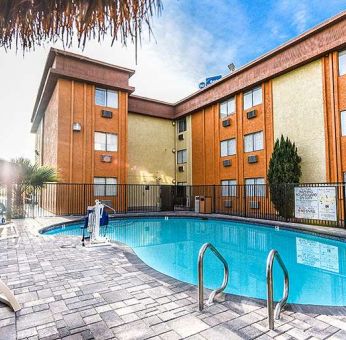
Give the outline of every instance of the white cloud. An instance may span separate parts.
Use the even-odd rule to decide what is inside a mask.
[[[149,41],[145,33],[143,37],[142,45],[138,50],[138,65],[135,64],[134,47],[130,42],[126,48],[117,43],[111,48],[109,38],[100,44],[95,41],[90,41],[83,52],[75,46],[72,51],[115,64],[136,69],[136,73],[130,80],[131,85],[136,87],[136,94],[173,102],[182,98],[197,90],[198,83],[201,78],[211,75],[207,72],[227,72],[227,64],[233,60],[237,46],[231,43],[225,47],[208,29],[208,23],[196,22],[181,9],[182,2],[171,1],[166,3],[162,16],[154,19],[153,30],[156,38]],[[35,51],[27,53],[23,57],[21,52],[9,51],[0,50],[0,100],[0,122],[1,126],[0,141],[0,158],[10,159],[21,156],[33,158],[34,144],[34,138],[29,132],[31,127],[30,119],[35,99],[46,58],[51,45],[47,43],[45,47],[37,47]],[[227,1],[219,0],[214,9],[223,12],[225,8]],[[238,14],[237,18],[244,23],[241,11],[234,0],[233,12]],[[61,48],[61,43],[56,43],[55,47]]]
[[[293,22],[294,26],[295,26],[297,31],[300,32],[302,32],[306,30],[307,29],[307,25],[309,20],[308,16],[308,12],[306,7],[304,4],[300,4],[296,10],[295,14],[294,12]]]
[[[162,16],[154,19],[153,30],[156,38],[149,41],[145,35],[141,46],[138,50],[138,65],[135,65],[134,46],[129,43],[127,48],[117,43],[111,48],[109,38],[100,44],[94,41],[89,42],[84,51],[74,47],[72,51],[115,64],[135,69],[136,73],[130,80],[130,84],[136,88],[136,94],[173,102],[197,90],[198,81],[205,77],[228,72],[227,65],[232,61],[239,67],[241,63],[255,57],[276,45],[278,40],[285,40],[288,33],[287,24],[299,33],[310,25],[311,17],[307,11],[309,1],[305,0],[283,0],[267,6],[268,11],[263,11],[263,21],[259,22],[252,20],[254,15],[252,6],[239,0],[223,0],[191,2],[177,1],[166,1]],[[37,47],[36,50],[25,54],[24,59],[21,53],[0,51],[0,158],[10,159],[18,156],[33,157],[34,144],[33,137],[30,133],[30,118],[47,54],[51,45],[47,44],[46,47]],[[194,14],[196,8],[203,8],[203,12]],[[61,43],[56,43],[56,47],[61,48]],[[334,3],[339,0],[329,0]],[[188,11],[185,6],[190,6]]]

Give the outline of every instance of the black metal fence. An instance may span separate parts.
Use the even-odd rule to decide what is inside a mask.
[[[26,188],[14,184],[8,185],[0,184],[0,214],[6,214],[12,218],[79,215],[84,215],[88,206],[94,205],[95,199],[99,199],[119,213],[138,212],[180,211],[194,211],[202,213],[215,213],[261,219],[312,224],[342,227],[346,228],[345,215],[346,211],[345,194],[345,183],[279,184],[274,186],[257,184],[253,185],[200,185],[186,186],[121,184],[115,185],[93,184],[47,183],[41,188]]]

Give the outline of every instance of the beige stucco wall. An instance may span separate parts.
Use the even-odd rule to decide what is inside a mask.
[[[129,113],[128,118],[128,184],[173,184],[175,169],[175,155],[172,151],[174,148],[174,140],[175,128],[170,120]]]
[[[59,89],[59,84],[58,82],[51,97],[45,112],[43,120],[43,133],[42,151],[41,161],[42,159],[42,164],[53,167],[59,171],[58,166],[58,111]]]
[[[184,166],[184,172],[179,172],[178,169],[178,163],[177,166],[176,179],[177,183],[179,182],[183,182],[187,184],[187,185],[192,184],[192,141],[191,116],[187,116],[186,119],[186,131],[182,133],[178,133],[178,130],[177,125],[175,130],[176,132],[176,145],[175,147],[177,151],[180,150],[187,149],[187,163],[183,164]],[[184,136],[184,140],[179,140],[177,136],[181,134],[185,135]]]
[[[301,182],[322,182],[326,181],[326,158],[323,103],[323,98],[322,65],[320,59],[279,77],[273,79],[273,104],[274,138],[275,140],[283,134],[295,142],[302,160],[302,173]]]

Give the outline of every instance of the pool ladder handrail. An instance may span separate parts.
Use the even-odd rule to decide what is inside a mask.
[[[204,261],[203,263],[205,253],[208,248],[212,251],[223,264],[224,266],[224,275],[223,282],[220,288],[213,290],[209,296],[207,304],[211,304],[214,300],[215,296],[223,291],[226,287],[228,283],[229,274],[229,270],[228,265],[225,259],[215,247],[210,243],[205,243],[201,248],[199,252],[198,259],[198,298],[199,310],[202,311],[204,307],[204,292],[203,288],[204,284],[203,275],[203,267]]]
[[[280,255],[277,250],[273,249],[269,252],[267,259],[266,269],[267,287],[267,299],[268,321],[268,326],[270,330],[274,330],[274,318],[279,321],[280,317],[280,314],[284,306],[286,305],[289,293],[289,276],[288,271]],[[273,265],[275,259],[276,259],[284,273],[284,284],[283,297],[277,304],[274,311],[273,288]]]

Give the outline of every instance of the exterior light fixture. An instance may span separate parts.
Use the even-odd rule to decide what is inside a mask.
[[[172,150],[172,153],[176,153],[176,149],[174,147]]]
[[[72,128],[72,130],[76,132],[80,132],[81,130],[81,124],[79,123],[73,123]]]
[[[112,161],[112,156],[110,155],[101,155],[101,161],[107,163],[111,163]]]

